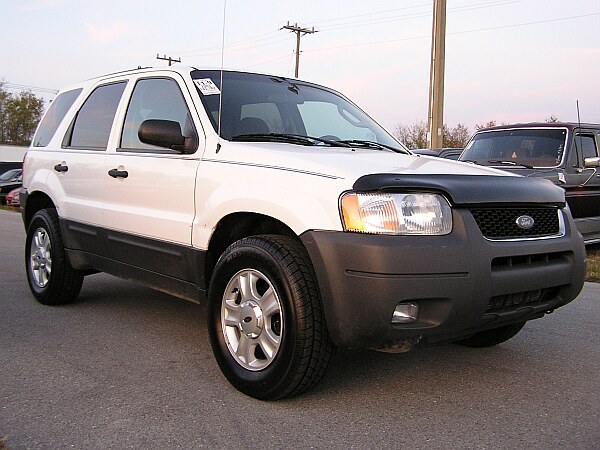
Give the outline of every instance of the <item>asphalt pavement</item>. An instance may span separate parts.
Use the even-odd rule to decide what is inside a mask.
[[[8,449],[207,448],[434,448],[486,448],[591,449],[600,447],[600,285],[587,283],[578,299],[547,317],[529,323],[514,339],[493,348],[477,349],[446,345],[400,354],[339,350],[324,380],[312,391],[300,397],[276,402],[263,402],[244,396],[227,383],[213,358],[207,336],[206,308],[103,274],[87,277],[78,301],[68,306],[49,307],[38,304],[29,293],[23,266],[24,230],[18,213],[0,210],[0,437],[5,436]]]

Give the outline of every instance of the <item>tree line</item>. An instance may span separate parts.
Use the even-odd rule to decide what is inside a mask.
[[[4,82],[0,82],[0,144],[23,146],[29,146],[44,110],[44,100],[35,96],[31,91],[23,91],[15,95],[10,93],[4,86]]]

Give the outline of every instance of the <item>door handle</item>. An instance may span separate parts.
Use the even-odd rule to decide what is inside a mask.
[[[108,171],[108,173],[109,175],[114,178],[127,178],[128,176],[128,172],[124,170],[112,169]]]
[[[54,166],[54,170],[61,173],[69,171],[68,170],[68,166],[65,164],[60,163]]]

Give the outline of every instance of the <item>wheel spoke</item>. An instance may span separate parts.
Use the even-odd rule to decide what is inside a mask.
[[[239,345],[236,352],[237,356],[249,366],[253,365],[255,359],[254,353],[256,345],[255,341],[249,338],[243,334],[240,334]]]
[[[270,286],[266,292],[265,292],[261,298],[261,308],[263,313],[266,317],[270,317],[276,313],[280,312],[280,307],[278,299],[274,289]]]
[[[273,358],[276,352],[279,347],[280,341],[280,337],[275,335],[269,327],[262,333],[258,339],[259,340],[259,344],[262,350],[267,357],[270,362]]]
[[[225,325],[228,326],[238,327],[240,322],[240,308],[236,305],[234,301],[230,302],[231,301],[224,301],[223,304],[225,308],[226,313],[224,319]]]
[[[240,288],[242,295],[242,301],[253,300],[260,301],[260,296],[257,291],[257,282],[261,279],[254,272],[250,271],[246,271],[238,275]]]

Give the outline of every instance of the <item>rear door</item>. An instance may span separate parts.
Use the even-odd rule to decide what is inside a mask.
[[[115,149],[107,154],[104,164],[104,198],[102,222],[107,233],[106,244],[107,254],[111,259],[188,281],[194,277],[188,272],[190,265],[192,225],[195,214],[194,195],[196,173],[204,146],[204,135],[200,140],[198,131],[202,129],[192,113],[190,95],[180,75],[169,72],[163,75],[154,73],[150,76],[141,76],[131,80],[128,103],[118,121]],[[199,146],[193,154],[184,154],[178,151],[142,143],[138,137],[138,130],[142,122],[151,119],[162,119],[177,122],[185,136],[194,137]]]
[[[99,254],[103,253],[102,239],[99,228],[101,223],[102,199],[101,193],[103,188],[104,180],[102,172],[116,112],[127,84],[126,80],[100,84],[91,91],[75,115],[63,138],[61,148],[56,151],[50,151],[46,153],[50,160],[48,164],[50,169],[46,184],[51,185],[50,191],[56,195],[55,201],[63,224],[66,228],[67,247],[95,252]]]

